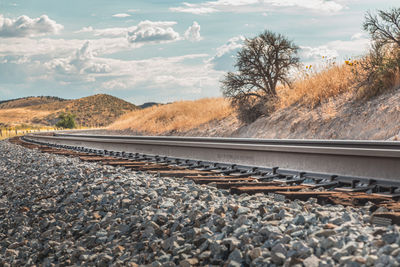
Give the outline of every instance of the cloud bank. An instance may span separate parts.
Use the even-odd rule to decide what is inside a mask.
[[[325,12],[338,12],[346,7],[340,1],[334,0],[330,1],[322,0],[218,0],[216,1],[208,1],[197,4],[193,4],[185,2],[180,6],[176,7],[171,7],[170,10],[176,12],[190,13],[192,14],[201,15],[219,12],[235,12],[239,13],[246,12],[261,12],[268,11],[272,8],[279,8],[283,7],[307,9],[312,11]]]
[[[31,18],[27,16],[23,15],[15,19],[6,18],[0,14],[0,37],[31,37],[47,35],[52,34],[58,34],[63,28],[63,26],[50,19],[47,15],[43,15],[38,18]]]
[[[159,43],[160,42],[166,42],[175,41],[180,39],[180,35],[172,28],[177,22],[165,21],[157,21],[155,22],[146,20],[141,22],[132,30],[128,32],[128,41],[131,43],[138,43],[155,42]]]

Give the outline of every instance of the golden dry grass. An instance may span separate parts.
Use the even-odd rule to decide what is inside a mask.
[[[79,125],[84,127],[105,126],[116,120],[121,115],[136,109],[136,106],[121,99],[108,95],[100,94],[73,100],[49,102],[47,98],[33,97],[7,102],[0,106],[0,124],[12,126],[23,124],[48,125],[54,124],[61,112],[71,113],[77,116],[76,121]]]
[[[344,64],[338,66],[333,64],[325,67],[319,71],[304,73],[292,86],[292,88],[285,87],[279,88],[278,93],[280,100],[276,108],[284,108],[296,104],[305,105],[312,108],[319,104],[345,92],[351,91],[353,89],[352,78],[353,73],[352,69],[357,67]]]
[[[126,114],[121,117],[107,128],[114,130],[121,130],[128,129],[148,134],[158,134],[170,132],[180,132],[195,128],[200,125],[214,120],[220,120],[230,115],[234,112],[228,100],[221,98],[207,98],[194,101],[180,101],[165,105],[154,106],[141,110],[134,111]]]
[[[39,111],[37,110],[34,111],[28,108],[15,108],[11,109],[0,109],[0,123],[6,124],[9,125],[17,125],[30,122],[31,121],[33,117],[43,117],[47,116],[52,113],[52,111],[44,110]]]
[[[228,100],[223,98],[211,98],[209,99],[202,99],[195,101],[184,101],[176,102],[167,105],[155,106],[141,110],[133,111],[122,116],[107,128],[112,130],[130,130],[147,134],[164,134],[174,132],[184,132],[209,122],[222,119],[235,113]],[[328,101],[333,97],[352,90],[351,84],[352,70],[355,66],[330,64],[323,67],[318,71],[309,71],[302,74],[292,86],[292,88],[282,87],[278,89],[278,95],[280,100],[276,107],[278,109],[284,108],[295,104],[306,105],[312,108],[324,101]],[[336,113],[335,107],[331,107],[327,112],[327,117],[333,117]]]

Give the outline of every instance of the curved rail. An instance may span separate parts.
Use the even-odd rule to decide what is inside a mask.
[[[27,139],[54,144],[76,146],[81,146],[96,149],[117,151],[183,158],[188,159],[261,167],[278,167],[284,170],[313,172],[343,176],[359,177],[378,180],[379,179],[400,182],[400,142],[378,141],[317,140],[271,140],[236,138],[211,138],[189,137],[131,136],[118,136],[75,134],[55,133],[54,136],[34,135],[28,135]]]

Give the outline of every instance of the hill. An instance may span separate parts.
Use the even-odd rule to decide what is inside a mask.
[[[153,106],[162,105],[162,104],[154,102],[147,102],[143,104],[138,106],[139,108],[143,109],[148,108]]]
[[[22,98],[7,100],[0,101],[0,109],[6,109],[19,108],[38,105],[53,103],[67,101],[66,99],[50,96],[37,96],[39,97],[29,96],[31,97],[26,97]]]
[[[38,125],[53,125],[58,121],[58,116],[62,113],[71,113],[76,115],[76,120],[79,125],[89,127],[102,127],[108,125],[125,113],[138,109],[135,105],[113,96],[104,94],[95,95],[74,100],[67,100],[54,97],[28,97],[4,102],[0,104],[0,123],[7,125],[29,124]]]

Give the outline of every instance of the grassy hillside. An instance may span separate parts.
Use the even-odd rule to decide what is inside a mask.
[[[399,115],[400,75],[395,75],[384,95],[366,99],[360,97],[360,92],[354,85],[354,77],[358,67],[354,64],[345,63],[341,64],[324,64],[312,70],[308,68],[300,75],[291,87],[281,87],[277,89],[279,100],[275,104],[274,112],[268,116],[262,117],[252,124],[244,125],[234,119],[236,113],[230,106],[228,100],[220,98],[178,102],[162,106],[157,106],[128,113],[114,123],[108,129],[142,134],[210,136],[229,136],[275,138],[341,138],[348,139],[352,137],[360,139],[387,139],[399,131],[400,119]],[[382,113],[382,102],[393,108]],[[366,114],[370,114],[374,119],[369,122]],[[376,121],[385,122],[377,127]],[[360,135],[360,131],[366,134]],[[339,133],[334,133],[339,129]]]
[[[132,131],[141,132],[147,134],[162,134],[187,131],[200,125],[216,120],[220,120],[234,113],[228,101],[222,98],[208,98],[195,101],[180,101],[169,104],[154,106],[140,110],[133,111],[122,116],[115,122],[109,126],[109,129],[114,130],[124,130],[128,129]]]
[[[41,96],[37,97],[27,97],[9,100],[0,101],[0,109],[4,109],[21,108],[30,106],[34,106],[48,104],[60,103],[66,101],[68,100],[66,100],[61,98],[49,96]]]
[[[103,94],[99,94],[74,100],[66,100],[49,97],[34,97],[15,100],[0,104],[3,105],[0,109],[0,124],[9,125],[29,124],[38,125],[53,125],[57,122],[58,116],[62,113],[71,113],[76,115],[76,121],[80,126],[91,127],[95,126],[100,127],[107,126],[123,114],[138,109],[135,105],[110,95]]]

